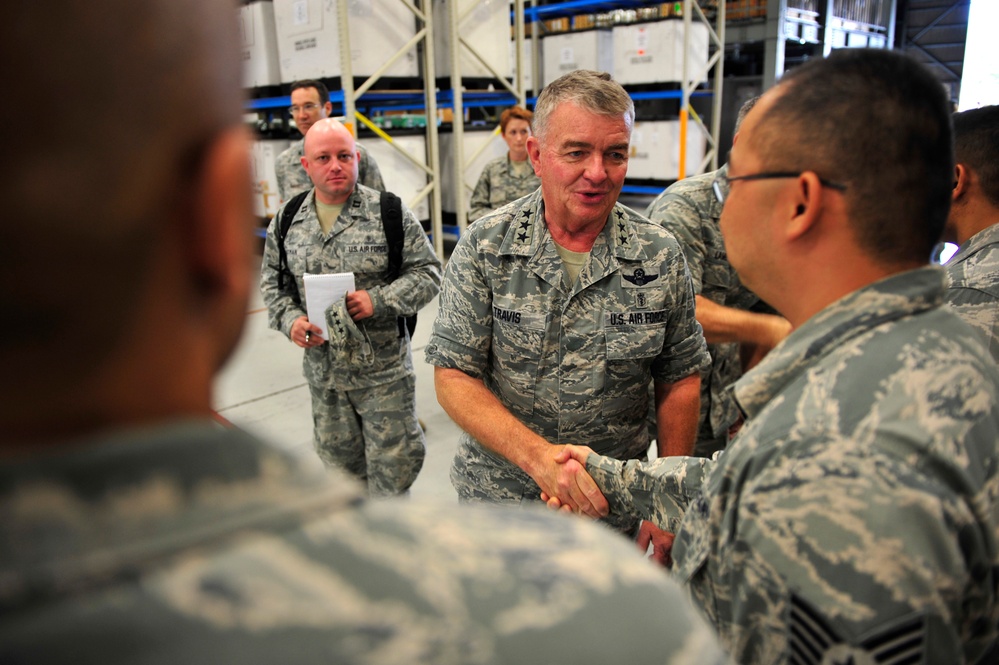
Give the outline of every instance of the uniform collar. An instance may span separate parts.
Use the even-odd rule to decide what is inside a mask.
[[[994,224],[975,234],[964,243],[947,265],[952,266],[965,261],[977,252],[990,245],[995,244],[999,244],[999,224]]]
[[[887,277],[843,297],[813,316],[768,354],[758,366],[747,373],[734,385],[735,397],[747,418],[751,418],[799,376],[817,363],[823,357],[850,340],[879,326],[908,316],[939,307],[943,302],[945,287],[945,272],[938,267],[928,266]]]

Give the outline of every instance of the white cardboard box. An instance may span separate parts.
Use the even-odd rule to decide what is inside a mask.
[[[509,148],[502,137],[490,131],[470,131],[466,130],[463,135],[465,167],[463,173],[465,188],[464,197],[466,214],[469,209],[471,193],[481,174],[484,167],[489,161],[507,154]],[[439,137],[442,195],[442,210],[452,213],[456,212],[455,163],[456,155],[454,135],[450,133],[441,133]],[[474,161],[467,161],[483,144],[489,145]]]
[[[417,193],[426,187],[427,181],[426,172],[416,166],[397,151],[392,145],[377,137],[366,137],[361,141],[378,165],[387,189],[400,197],[405,205],[411,209],[419,220],[430,219],[429,195],[414,206],[412,202]],[[421,135],[403,135],[393,137],[394,144],[404,149],[419,161],[426,163],[426,137]]]
[[[627,178],[643,179],[676,180],[679,176],[679,145],[680,123],[678,119],[666,121],[639,121],[635,123],[632,133]],[[706,144],[704,135],[699,125],[693,121],[688,121],[686,165],[686,177],[699,173],[699,166],[704,157]]]
[[[341,76],[337,5],[333,0],[274,0],[274,7],[280,68],[282,82],[288,83],[302,79]],[[369,77],[416,34],[414,14],[400,0],[351,0],[348,4],[352,76]],[[386,76],[413,77],[420,75],[414,48],[410,50],[382,75]]]
[[[613,63],[615,80],[623,84],[639,84],[683,80],[684,27],[682,20],[671,19],[655,22],[614,26],[613,31]],[[708,58],[708,27],[699,21],[691,24],[688,76],[693,80],[706,80],[705,68]]]
[[[239,13],[242,37],[242,56],[244,67],[243,87],[252,87],[276,85],[281,84],[273,3],[269,0],[259,0],[241,7]]]
[[[254,212],[259,217],[273,217],[277,212],[280,202],[275,167],[277,156],[291,145],[289,140],[258,140],[253,142],[251,153],[254,197]]]
[[[497,0],[458,0],[459,16],[465,14],[469,7],[474,7],[459,25],[459,35],[502,77],[512,77],[512,70],[509,59],[510,23],[510,2]],[[434,17],[435,67],[437,77],[451,76],[450,46],[452,39],[447,6],[455,0],[433,0]],[[460,73],[462,77],[494,78],[493,74],[466,48],[458,44]]]
[[[606,72],[614,74],[613,39],[611,31],[606,29],[598,29],[552,35],[543,38],[541,42],[542,49],[543,77],[542,86],[571,71],[579,69],[587,69]]]

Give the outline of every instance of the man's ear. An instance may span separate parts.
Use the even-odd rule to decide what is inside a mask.
[[[218,135],[206,149],[197,179],[193,183],[191,219],[182,224],[186,234],[184,240],[189,266],[195,281],[211,295],[218,295],[217,291],[246,291],[253,254],[252,179],[250,165],[249,136],[244,128],[233,128]]]
[[[532,134],[527,139],[525,145],[530,160],[536,172],[539,165],[540,153],[540,145],[537,137]]]
[[[795,240],[801,238],[814,228],[818,220],[824,192],[818,176],[814,172],[806,171],[797,178],[790,200],[785,204],[789,217],[786,234],[789,240]]]
[[[970,169],[965,164],[957,163],[955,166],[955,181],[952,192],[952,201],[956,201],[964,195],[970,190],[972,173]]]

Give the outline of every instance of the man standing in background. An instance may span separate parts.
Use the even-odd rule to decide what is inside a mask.
[[[955,114],[953,118],[955,137],[955,181],[950,212],[943,240],[960,245],[959,251],[946,265],[949,282],[947,299],[952,308],[973,327],[983,332],[993,356],[999,362],[999,106],[988,106]]]
[[[332,111],[328,88],[322,82],[314,80],[300,80],[291,85],[291,105],[289,111],[297,127],[303,138],[293,144],[276,158],[275,168],[281,202],[287,201],[297,194],[310,189],[314,186],[302,165],[305,137],[310,128],[318,121],[329,117]],[[363,145],[356,143],[361,158],[358,164],[358,182],[376,191],[387,191],[378,166]]]
[[[701,376],[701,412],[693,455],[708,457],[727,445],[730,430],[742,418],[729,388],[749,367],[743,367],[743,358],[751,366],[789,333],[789,324],[782,316],[762,311],[766,308],[757,295],[744,286],[728,260],[720,225],[722,205],[711,188],[716,179],[727,194],[728,186],[724,179],[729,167],[724,164],[719,170],[683,179],[670,186],[652,202],[645,213],[650,219],[661,224],[674,235],[683,250],[692,279],[695,296],[695,313],[708,343],[711,365]],[[741,106],[735,125],[736,142],[741,122],[758,98],[753,98]]]
[[[379,193],[357,183],[358,153],[352,134],[337,120],[321,119],[307,133],[302,164],[315,186],[301,201],[295,198],[280,207],[268,230],[261,273],[261,286],[271,325],[305,350],[302,366],[312,395],[315,448],[325,464],[339,466],[366,482],[373,496],[406,492],[416,478],[425,457],[425,440],[415,414],[415,376],[408,333],[398,320],[414,314],[438,294],[441,266],[419,221],[403,206],[401,213],[403,244],[398,276],[389,276],[389,235]],[[321,329],[306,318],[304,293],[304,274],[353,273],[356,289],[328,311],[330,339],[324,341]],[[281,222],[288,206],[297,205],[286,234],[281,238]]]

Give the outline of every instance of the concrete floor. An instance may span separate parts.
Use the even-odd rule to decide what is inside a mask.
[[[311,403],[308,388],[302,375],[302,351],[282,334],[267,327],[267,313],[257,293],[250,305],[241,343],[216,382],[215,401],[216,411],[231,423],[313,463],[320,464],[312,445]],[[416,375],[416,397],[418,414],[426,426],[427,454],[423,469],[411,489],[411,496],[457,500],[448,475],[460,431],[437,403],[433,383],[433,368],[425,363],[423,354],[437,310],[437,299],[420,311],[413,342],[413,356]]]

